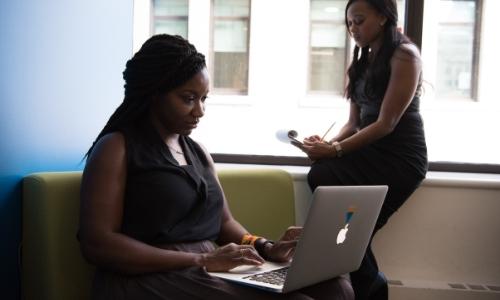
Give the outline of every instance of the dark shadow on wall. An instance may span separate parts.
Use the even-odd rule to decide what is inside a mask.
[[[2,278],[0,283],[1,299],[20,299],[20,249],[22,226],[21,228],[22,221],[21,217],[22,205],[22,176],[0,176],[0,235],[3,239],[0,245],[0,278]]]

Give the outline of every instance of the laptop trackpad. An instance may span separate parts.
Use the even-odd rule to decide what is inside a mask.
[[[270,271],[288,266],[291,264],[289,263],[282,263],[266,262],[259,266],[244,265],[236,267],[232,269],[227,272],[208,272],[213,276],[225,278],[229,279],[240,278],[244,275],[250,275]]]

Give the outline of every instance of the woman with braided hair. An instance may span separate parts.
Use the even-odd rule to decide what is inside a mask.
[[[204,57],[187,41],[181,37],[162,34],[151,37],[127,63],[124,73],[125,85],[125,98],[113,114],[87,153],[87,160],[82,180],[80,226],[78,235],[83,256],[97,267],[93,289],[93,299],[353,299],[353,293],[349,283],[344,278],[337,278],[290,293],[281,295],[229,283],[209,275],[206,271],[226,271],[240,265],[259,266],[266,259],[279,262],[289,260],[297,241],[301,228],[291,226],[276,243],[249,234],[232,216],[214,170],[214,163],[209,153],[189,136],[204,114],[209,85],[209,80]]]

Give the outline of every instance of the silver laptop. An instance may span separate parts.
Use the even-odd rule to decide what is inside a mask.
[[[211,275],[235,282],[280,293],[285,293],[342,275],[358,269],[362,260],[388,189],[387,186],[321,186],[316,188],[304,227],[291,262],[282,264],[267,262],[260,266],[240,266],[227,272],[210,272]]]

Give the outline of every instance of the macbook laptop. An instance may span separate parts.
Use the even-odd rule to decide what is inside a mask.
[[[306,221],[292,260],[288,263],[280,263],[266,262],[260,266],[240,266],[225,272],[210,272],[211,275],[235,282],[280,293],[285,293],[342,275],[358,269],[362,260],[388,189],[387,186],[319,186],[314,192]]]

